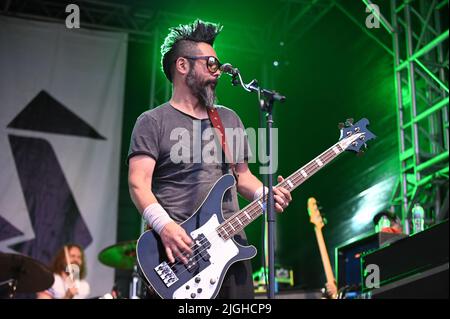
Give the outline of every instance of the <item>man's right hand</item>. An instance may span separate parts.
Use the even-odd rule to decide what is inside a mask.
[[[183,263],[187,264],[188,262],[187,256],[189,258],[192,254],[192,250],[190,247],[193,243],[192,239],[189,237],[183,228],[174,222],[171,222],[164,226],[164,227],[160,233],[160,236],[164,246],[168,258],[171,263],[175,263],[175,258],[179,258]]]

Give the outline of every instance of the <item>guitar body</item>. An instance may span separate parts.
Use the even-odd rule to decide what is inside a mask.
[[[216,229],[224,220],[222,212],[222,201],[225,191],[235,184],[235,180],[232,175],[228,174],[221,177],[214,185],[198,210],[187,220],[180,225],[194,241],[193,257],[186,265],[176,259],[174,266],[169,264],[161,239],[157,233],[149,230],[142,234],[137,243],[137,259],[140,270],[147,281],[160,296],[165,299],[198,299],[215,298],[219,291],[228,268],[237,261],[253,258],[257,252],[255,246],[243,246],[239,244],[232,238],[225,240],[218,235]]]

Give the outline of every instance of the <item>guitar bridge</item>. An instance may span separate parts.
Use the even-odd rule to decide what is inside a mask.
[[[178,279],[171,267],[166,263],[168,262],[162,262],[162,263],[155,267],[154,269],[160,278],[164,283],[167,287],[169,287],[175,283]]]

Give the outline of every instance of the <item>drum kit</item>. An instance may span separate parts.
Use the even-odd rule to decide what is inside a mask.
[[[0,252],[0,298],[13,298],[19,293],[30,294],[45,290],[51,287],[54,281],[54,277],[52,273],[45,265],[30,257],[22,255],[9,253],[4,253]]]
[[[18,254],[6,253],[0,252],[0,299],[5,298],[15,298],[19,294],[23,293],[30,294],[46,290],[52,286],[54,282],[54,277],[50,269],[40,262],[30,257]],[[131,240],[117,243],[104,249],[99,253],[98,258],[101,263],[107,266],[120,270],[131,270],[132,272],[129,293],[129,299],[140,299],[146,296],[146,288],[138,273],[136,253],[136,240]]]

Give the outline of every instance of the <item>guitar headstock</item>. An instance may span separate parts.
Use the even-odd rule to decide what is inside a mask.
[[[343,150],[353,151],[359,153],[364,152],[360,149],[364,146],[365,148],[367,147],[366,142],[367,142],[377,137],[373,133],[368,130],[367,127],[370,123],[365,117],[354,124],[352,119],[348,119],[345,123],[340,123],[339,126],[341,132],[339,145],[341,146]]]
[[[323,228],[325,223],[320,212],[318,208],[316,199],[312,197],[308,199],[307,203],[308,213],[310,217],[310,222],[316,226],[319,229]]]

